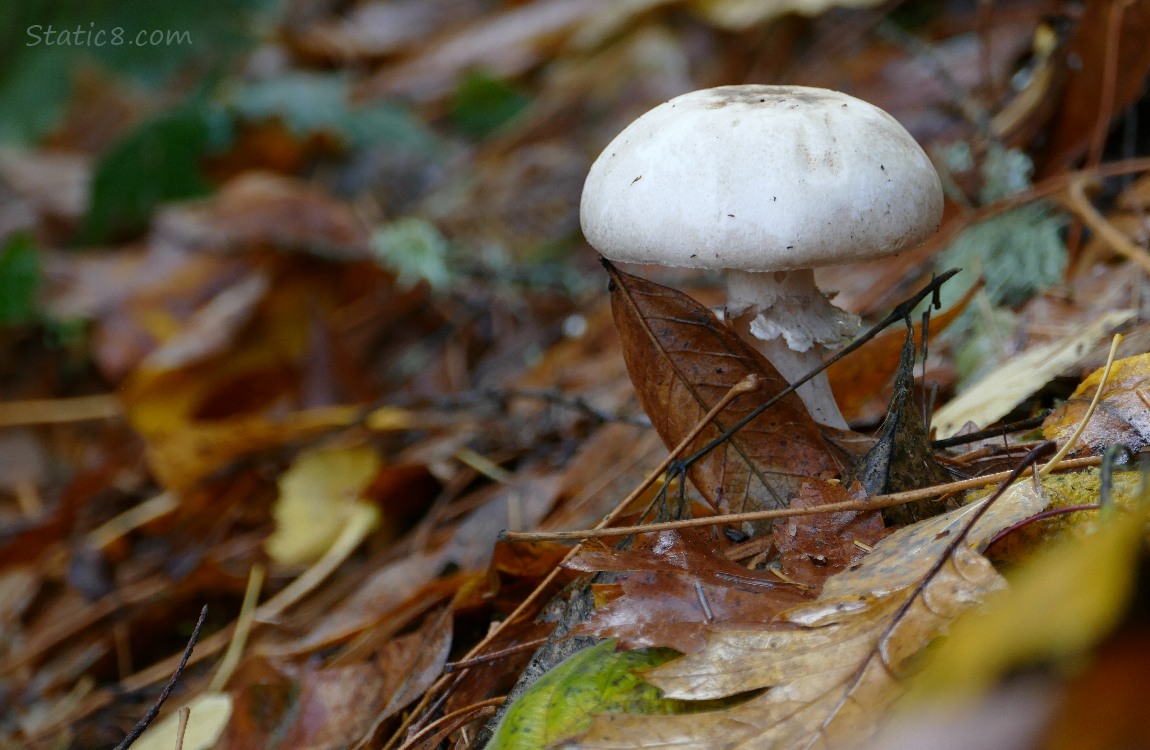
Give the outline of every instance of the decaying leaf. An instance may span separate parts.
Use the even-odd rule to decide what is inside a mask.
[[[864,558],[865,551],[878,543],[887,534],[880,511],[846,511],[786,519],[774,525],[771,531],[779,567],[788,579],[811,587],[811,591],[819,591],[827,579]],[[858,496],[843,484],[812,482],[804,483],[799,495],[791,504],[791,508],[806,508],[854,499]]]
[[[877,443],[866,455],[856,477],[870,495],[897,492],[944,483],[950,479],[950,475],[935,458],[928,439],[921,412],[915,406],[913,395],[913,369],[916,351],[912,329],[907,331],[898,368],[894,390],[883,425],[879,430]],[[883,515],[893,525],[904,525],[930,516],[941,509],[922,501],[886,509]]]
[[[1062,662],[1095,644],[1111,633],[1134,591],[1136,563],[1145,546],[1146,504],[1139,505],[1101,523],[1095,533],[1074,538],[1044,549],[1009,577],[1011,594],[992,597],[984,611],[958,621],[946,642],[930,655],[923,672],[910,683],[914,698],[956,701],[991,687],[994,681],[1025,665]]]
[[[1111,311],[1078,328],[1066,336],[1028,350],[981,379],[960,395],[935,412],[932,423],[938,439],[949,437],[960,431],[968,422],[983,427],[1004,416],[1023,400],[1043,387],[1046,383],[1082,359],[1093,345],[1108,331],[1135,317],[1132,310]]]
[[[927,580],[882,597],[822,599],[787,613],[804,626],[791,630],[753,630],[715,629],[704,651],[678,659],[645,674],[646,679],[663,690],[667,697],[693,700],[723,698],[767,687],[764,694],[725,711],[659,718],[629,717],[599,718],[575,743],[578,748],[679,748],[706,749],[821,747],[868,736],[883,718],[884,710],[900,691],[898,679],[923,647],[941,633],[953,618],[1004,584],[989,562],[963,545]]]
[[[689,456],[786,387],[787,383],[764,357],[722,324],[709,310],[682,293],[624,273],[609,265],[612,306],[627,367],[641,403],[666,446],[673,449],[726,393],[749,374],[757,375],[762,384],[758,391],[738,397],[687,450]],[[689,468],[691,482],[717,510],[735,512],[785,507],[805,478],[834,476],[839,469],[821,433],[796,394],[792,392]]]
[[[625,551],[588,545],[566,567],[584,571],[613,571],[622,573],[612,586],[619,594],[596,610],[590,619],[573,630],[574,634],[616,639],[625,648],[670,647],[687,654],[702,649],[710,623],[764,623],[782,612],[814,595],[765,573],[746,569],[715,551],[713,542],[700,531],[685,529],[638,537],[634,547]]]
[[[1150,443],[1150,353],[1115,361],[1103,390],[1096,411],[1080,436],[1075,451],[1080,452],[1100,453],[1111,444],[1122,443],[1132,450],[1139,450]],[[1087,377],[1076,389],[1070,399],[1048,416],[1043,425],[1043,434],[1048,439],[1064,442],[1075,432],[1098,388],[1104,368],[1100,368]]]
[[[766,692],[726,711],[660,718],[657,722],[641,717],[600,718],[575,744],[580,748],[668,747],[705,749],[819,747],[860,739],[872,733],[901,689],[900,681],[913,658],[960,614],[1006,583],[976,548],[985,545],[989,537],[1042,505],[1026,481],[1006,489],[991,508],[985,511],[956,547],[954,537],[968,527],[977,504],[902,529],[880,542],[862,562],[828,580],[818,600],[782,613],[790,629],[774,625],[754,629],[714,626],[704,649],[646,673],[646,678],[672,699],[721,699],[761,688]]]

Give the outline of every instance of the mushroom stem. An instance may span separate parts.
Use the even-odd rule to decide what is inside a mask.
[[[728,315],[741,335],[756,346],[788,382],[793,382],[821,366],[825,352],[839,347],[858,329],[858,317],[835,307],[815,285],[813,271],[808,268],[788,271],[768,272],[728,271]],[[824,371],[798,388],[797,392],[815,421],[827,426],[844,429],[848,426],[837,405]]]

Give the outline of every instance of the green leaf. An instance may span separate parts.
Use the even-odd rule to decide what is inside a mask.
[[[0,253],[0,324],[15,324],[27,322],[35,315],[35,297],[40,283],[40,273],[37,252],[32,240],[24,235],[17,235],[10,238]]]
[[[528,100],[526,96],[507,82],[479,71],[471,71],[460,80],[454,93],[451,111],[451,118],[455,126],[466,135],[478,138],[486,135],[508,122],[526,107]]]
[[[655,667],[676,657],[678,652],[668,649],[655,649],[615,652],[615,641],[609,640],[574,654],[539,679],[507,709],[486,750],[535,750],[586,731],[594,714],[665,714],[683,712],[690,702],[664,699],[660,690],[642,679],[636,672]]]
[[[158,204],[205,195],[211,188],[202,171],[201,160],[208,152],[212,143],[212,119],[199,107],[188,105],[179,110],[145,123],[129,134],[108,152],[97,165],[92,181],[90,207],[84,226],[83,240],[88,243],[98,243],[141,230]]]

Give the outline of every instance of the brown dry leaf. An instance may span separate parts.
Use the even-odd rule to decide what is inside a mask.
[[[347,205],[334,199],[324,191],[303,181],[268,173],[250,172],[236,177],[224,186],[217,195],[205,200],[175,206],[163,210],[153,222],[150,239],[152,243],[193,251],[225,252],[269,247],[273,249],[308,252],[344,260],[362,259],[368,256],[369,230]]]
[[[959,614],[1005,584],[986,559],[961,545],[929,579],[883,597],[815,601],[786,614],[804,626],[793,630],[714,629],[704,650],[649,671],[645,677],[672,698],[695,699],[721,698],[769,687],[766,693],[725,711],[668,717],[600,717],[575,746],[582,748],[683,748],[706,749],[820,747],[867,737],[884,717],[884,710],[899,693],[899,680],[912,658]]]
[[[452,619],[448,610],[427,617],[417,631],[384,643],[370,661],[345,665],[321,667],[313,663],[303,666],[257,659],[239,671],[232,681],[236,708],[228,729],[216,748],[284,747],[313,749],[351,746],[369,730],[417,699],[440,675],[449,652],[452,638]]]
[[[256,272],[225,288],[187,318],[178,331],[146,356],[140,364],[141,368],[152,371],[166,371],[192,365],[223,353],[233,344],[241,329],[251,318],[269,290],[270,282],[266,275]]]
[[[688,449],[686,456],[699,449],[787,386],[786,382],[762,355],[726,327],[706,308],[678,291],[624,273],[607,263],[613,309],[627,367],[639,399],[666,446],[673,449],[732,387],[753,373],[762,383],[758,391],[740,396],[722,412]],[[689,467],[689,479],[712,506],[724,513],[784,508],[806,478],[835,476],[839,469],[826,441],[796,394],[792,393],[773,405],[720,446]]]
[[[474,0],[401,0],[397,2],[381,2],[377,0],[360,4],[335,17],[318,21],[309,15],[293,23],[293,18],[287,18],[289,42],[305,55],[346,63],[352,61],[414,51],[433,34],[443,32],[445,24],[455,26],[472,21],[482,9],[482,5]]]
[[[350,406],[337,406],[290,413],[279,418],[260,416],[243,416],[226,419],[187,423],[181,427],[152,435],[147,448],[148,463],[157,478],[168,490],[183,491],[189,489],[203,478],[241,458],[297,440],[313,437],[336,428],[352,425],[362,416],[362,409]]]
[[[1150,379],[1150,353],[1115,361],[1093,416],[1086,426],[1076,445],[1076,452],[1102,453],[1110,444],[1122,443],[1135,452],[1150,444]],[[1084,379],[1070,398],[1045,419],[1042,432],[1047,439],[1065,443],[1077,428],[1097,391],[1104,368],[1100,368]]]
[[[601,0],[538,0],[504,9],[457,32],[429,41],[425,52],[398,65],[387,67],[360,86],[359,96],[369,98],[400,96],[420,101],[435,100],[450,92],[462,73],[470,69],[483,69],[501,77],[510,77],[523,73],[543,60],[548,49],[609,4]]]
[[[665,645],[688,654],[702,648],[711,623],[761,623],[776,617],[780,612],[810,598],[801,588],[783,583],[775,577],[743,567],[725,558],[702,531],[688,529],[641,536],[630,551],[586,546],[566,566],[581,571],[627,571],[618,580],[618,596],[596,611],[591,619],[577,627],[574,634],[619,639],[626,649]]]

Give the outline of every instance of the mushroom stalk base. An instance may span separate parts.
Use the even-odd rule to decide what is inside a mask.
[[[739,334],[756,346],[788,382],[793,382],[821,366],[825,351],[837,348],[858,329],[858,318],[834,306],[816,287],[812,269],[778,272],[728,271],[728,314]],[[825,371],[798,388],[797,392],[815,421],[834,428],[849,429],[835,401]]]

